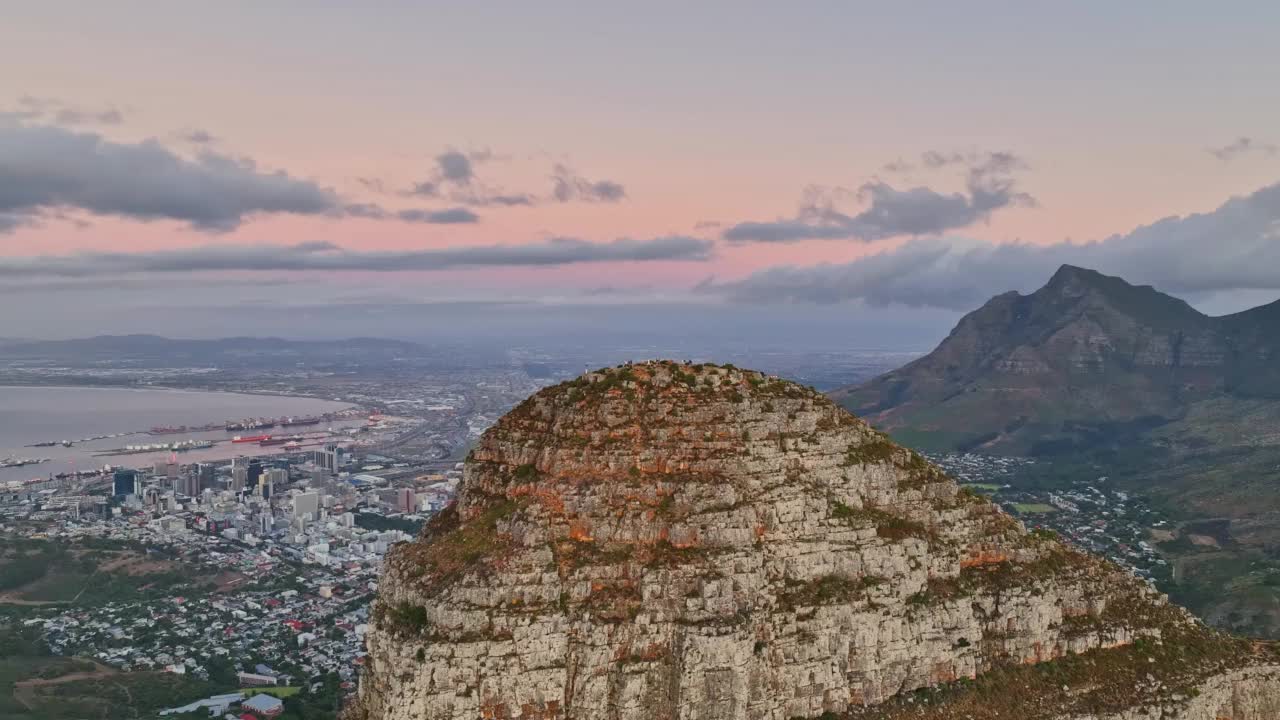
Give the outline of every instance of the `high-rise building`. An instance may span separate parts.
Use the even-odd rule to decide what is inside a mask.
[[[319,494],[315,492],[298,493],[293,498],[293,514],[295,518],[304,516],[309,514],[313,518],[319,517]]]
[[[269,498],[276,492],[277,488],[287,485],[288,481],[288,470],[274,467],[265,469],[261,475],[257,489],[259,494],[265,498]]]
[[[196,490],[197,495],[205,490],[214,488],[216,476],[216,466],[211,463],[198,463],[195,467],[195,476],[197,481]]]
[[[397,509],[402,513],[413,513],[416,509],[416,496],[413,488],[399,488],[397,495]]]
[[[177,494],[189,497],[196,497],[199,493],[199,481],[194,467],[190,466],[182,468],[174,488]]]
[[[117,497],[123,497],[129,495],[135,495],[140,493],[138,471],[129,469],[119,469],[114,472],[113,481],[113,495]]]
[[[231,479],[231,484],[230,489],[234,492],[242,492],[246,487],[250,487],[248,479],[250,458],[243,456],[233,458],[232,464]]]
[[[335,475],[340,469],[343,463],[343,451],[341,447],[335,444],[331,443],[325,445],[322,451],[314,451],[312,461],[316,466]]]

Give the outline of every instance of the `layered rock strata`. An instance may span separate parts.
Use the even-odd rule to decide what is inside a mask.
[[[599,371],[539,392],[487,430],[468,459],[457,503],[433,519],[420,538],[389,553],[368,639],[368,660],[350,716],[382,720],[433,718],[784,719],[824,715],[911,712],[901,700],[921,688],[979,686],[994,673],[1172,647],[1188,638],[1213,643],[1203,654],[1220,673],[1252,667],[1248,651],[1223,644],[1129,573],[1025,527],[809,388],[733,367],[654,362]],[[1223,679],[1201,696],[1219,697],[1240,683]],[[1274,682],[1267,680],[1257,707],[1272,707]],[[1186,675],[1187,695],[1210,675]],[[937,708],[961,701],[938,697]]]

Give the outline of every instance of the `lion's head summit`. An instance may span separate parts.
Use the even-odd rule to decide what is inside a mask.
[[[1280,670],[1271,664],[1272,649],[1213,633],[1121,568],[1066,546],[1050,534],[1030,531],[985,499],[965,490],[922,457],[897,445],[813,390],[763,374],[725,366],[648,362],[593,372],[534,394],[484,434],[468,459],[457,503],[434,517],[417,540],[397,547],[387,558],[369,636],[367,662],[350,716],[375,720],[456,718],[769,719],[843,716],[897,718],[1166,718],[1254,720],[1280,717]]]

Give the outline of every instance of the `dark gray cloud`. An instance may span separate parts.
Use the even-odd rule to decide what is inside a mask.
[[[412,197],[446,198],[453,202],[474,207],[509,207],[535,204],[536,198],[530,195],[506,192],[502,190],[488,187],[479,182],[476,174],[475,165],[493,160],[493,154],[487,150],[464,152],[451,149],[435,156],[435,166],[430,177],[414,184],[401,194]]]
[[[450,149],[437,155],[434,159],[435,165],[429,179],[415,184],[406,194],[433,197],[439,196],[445,186],[459,188],[469,186],[476,178],[475,165],[492,159],[492,154],[487,150],[466,152]]]
[[[1280,152],[1280,148],[1273,144],[1259,141],[1248,137],[1240,137],[1232,142],[1220,147],[1210,148],[1206,151],[1222,162],[1229,162],[1240,156],[1248,154],[1260,154],[1266,156],[1273,156]]]
[[[23,119],[52,122],[62,125],[117,125],[123,122],[124,118],[122,111],[114,107],[91,109],[70,104],[57,98],[39,97],[26,95],[18,98],[17,107],[9,113]]]
[[[396,217],[405,222],[435,224],[470,224],[479,222],[479,215],[466,208],[457,207],[440,210],[429,210],[413,209],[396,211]]]
[[[449,150],[436,156],[437,170],[441,179],[448,182],[461,185],[470,183],[474,177],[474,168],[471,156],[455,150]]]
[[[452,202],[471,207],[531,207],[548,201],[563,202],[618,202],[625,198],[625,189],[621,184],[608,180],[592,181],[578,175],[564,164],[556,164],[553,168],[552,181],[553,185],[549,196],[541,197],[536,193],[508,191],[482,182],[476,172],[476,165],[495,158],[489,150],[466,152],[449,150],[436,156],[436,166],[429,177],[414,184],[401,194],[410,197],[447,199]]]
[[[711,258],[713,244],[705,240],[680,235],[647,239],[623,238],[602,244],[571,238],[556,238],[530,244],[471,246],[402,251],[355,251],[322,241],[292,245],[210,245],[154,252],[84,252],[68,255],[0,256],[0,277],[27,279],[35,277],[91,277],[129,273],[162,273],[219,271],[359,271],[390,272],[440,270],[487,267],[545,267],[589,263],[665,261],[705,261]]]
[[[881,180],[869,181],[850,194],[866,207],[854,215],[839,210],[842,193],[809,193],[795,217],[763,222],[742,222],[728,228],[722,236],[731,243],[761,242],[780,243],[814,239],[839,239],[869,242],[893,237],[932,235],[970,226],[985,219],[994,211],[1007,207],[1035,205],[1034,198],[1016,188],[1014,173],[1026,167],[1022,160],[1010,153],[947,154],[930,151],[922,156],[922,163],[929,168],[965,165],[965,188],[964,192],[944,193],[925,186],[899,189]]]
[[[845,264],[778,267],[758,272],[739,281],[724,283],[706,282],[700,291],[744,301],[768,302],[787,301],[825,303],[860,301],[870,304],[969,309],[1002,291],[1033,289],[1041,285],[1064,263],[1093,268],[1138,283],[1151,284],[1167,292],[1193,294],[1243,290],[1280,290],[1280,183],[1230,200],[1211,212],[1165,218],[1127,233],[1086,244],[1063,242],[1049,245],[993,244],[969,240],[916,238],[899,247]]]
[[[369,203],[350,203],[342,207],[339,215],[366,219],[383,220],[394,219],[409,223],[426,224],[471,224],[479,222],[480,217],[468,209],[459,207],[437,210],[419,209],[390,210],[378,205]]]
[[[113,142],[95,134],[77,132],[54,126],[34,126],[6,122],[0,117],[0,212],[30,219],[48,210],[79,209],[95,214],[119,216],[139,220],[167,219],[184,221],[201,230],[220,231],[236,228],[247,216],[262,213],[320,214],[333,212],[339,205],[338,197],[330,190],[281,172],[261,172],[249,161],[207,152],[194,159],[181,158],[153,139],[134,144]]]
[[[574,201],[612,203],[622,201],[626,196],[625,188],[619,183],[609,180],[589,180],[579,175],[565,164],[555,164],[552,176],[553,185],[552,198],[561,203]]]
[[[114,142],[94,133],[80,132],[53,125],[28,125],[0,115],[0,233],[76,210],[143,221],[179,220],[203,231],[219,232],[235,229],[247,218],[261,214],[289,214],[360,217],[420,223],[470,223],[478,220],[475,214],[460,208],[441,210],[389,210],[376,205],[346,203],[335,191],[281,171],[262,171],[251,160],[205,151],[193,158],[181,157],[154,139],[135,143]]]

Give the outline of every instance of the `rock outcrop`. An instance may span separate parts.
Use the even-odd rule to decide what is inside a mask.
[[[964,491],[937,469],[806,387],[730,367],[652,362],[596,372],[535,394],[484,434],[467,463],[458,502],[431,521],[420,538],[389,553],[375,609],[366,665],[350,717],[374,720],[453,718],[770,719],[843,715],[897,717],[1090,717],[1135,720],[1150,708],[1198,706],[1233,720],[1262,720],[1280,701],[1275,669],[1260,664],[1269,650],[1214,635],[1121,569],[1025,528],[984,499]],[[998,715],[973,715],[966,707],[991,692],[1009,707]],[[1221,715],[1226,697],[1243,709]]]

